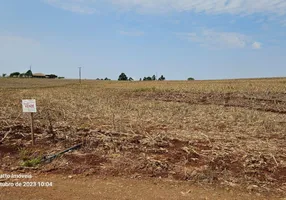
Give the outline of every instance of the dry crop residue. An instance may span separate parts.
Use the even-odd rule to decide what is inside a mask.
[[[17,171],[24,172],[35,169],[38,173],[113,176],[119,176],[137,178],[142,177],[167,178],[173,180],[181,180],[204,185],[218,185],[228,188],[243,188],[248,191],[266,194],[285,195],[286,187],[286,147],[285,92],[280,84],[281,80],[258,80],[249,86],[243,81],[236,83],[235,88],[229,87],[230,82],[196,82],[192,83],[180,82],[129,83],[88,81],[80,86],[72,84],[68,86],[49,88],[42,88],[37,90],[21,89],[18,92],[2,89],[1,93],[7,97],[1,99],[0,122],[0,169],[6,171]],[[30,131],[29,118],[21,113],[20,99],[30,96],[37,99],[39,111],[35,116],[36,147],[30,147]],[[25,160],[45,155],[51,155],[79,143],[83,143],[82,148],[76,151],[67,153],[55,159],[52,163],[29,168],[20,165]],[[269,84],[273,89],[269,92],[264,92],[260,87]],[[208,90],[208,84],[214,87]],[[252,87],[258,88],[252,93]],[[277,89],[272,87],[277,82]],[[229,88],[224,92],[224,88]]]

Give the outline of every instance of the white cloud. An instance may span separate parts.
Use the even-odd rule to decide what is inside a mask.
[[[254,49],[260,49],[262,45],[260,42],[253,42],[252,47]]]
[[[186,11],[199,12],[203,12],[209,14],[221,14],[225,13],[232,14],[246,15],[259,13],[280,15],[281,16],[286,15],[286,0],[218,0],[43,0],[52,5],[75,12],[90,14],[94,13],[97,9],[100,4],[106,3],[112,5],[121,10],[134,10],[140,12],[156,12],[154,13],[171,12],[175,11],[178,12]]]
[[[47,3],[55,7],[56,7],[69,11],[82,14],[93,14],[97,12],[98,11],[94,8],[93,1],[89,0],[85,1],[87,0],[43,0]]]
[[[143,36],[145,33],[141,31],[120,31],[118,32],[122,35],[131,36],[140,37],[138,36]]]
[[[212,49],[240,49],[249,47],[251,44],[254,49],[258,49],[261,48],[261,43],[252,41],[251,37],[248,36],[240,33],[232,32],[218,32],[213,30],[207,29],[202,29],[201,31],[189,33],[176,33],[176,35],[182,38],[199,44],[202,46]]]

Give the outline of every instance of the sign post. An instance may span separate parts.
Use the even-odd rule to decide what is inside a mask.
[[[22,104],[23,112],[26,113],[30,113],[31,115],[31,131],[32,145],[35,145],[34,130],[34,113],[38,112],[37,111],[36,106],[36,100],[34,99],[30,99],[32,100],[22,100]]]

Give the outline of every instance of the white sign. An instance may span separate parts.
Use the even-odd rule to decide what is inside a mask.
[[[28,112],[29,113],[35,113],[37,112],[36,105],[36,100],[34,99],[30,99],[32,100],[22,100],[22,104],[23,110],[24,113]]]

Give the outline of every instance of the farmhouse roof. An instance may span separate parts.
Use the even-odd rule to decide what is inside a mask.
[[[33,76],[41,77],[45,77],[45,74],[41,73],[33,73]]]

